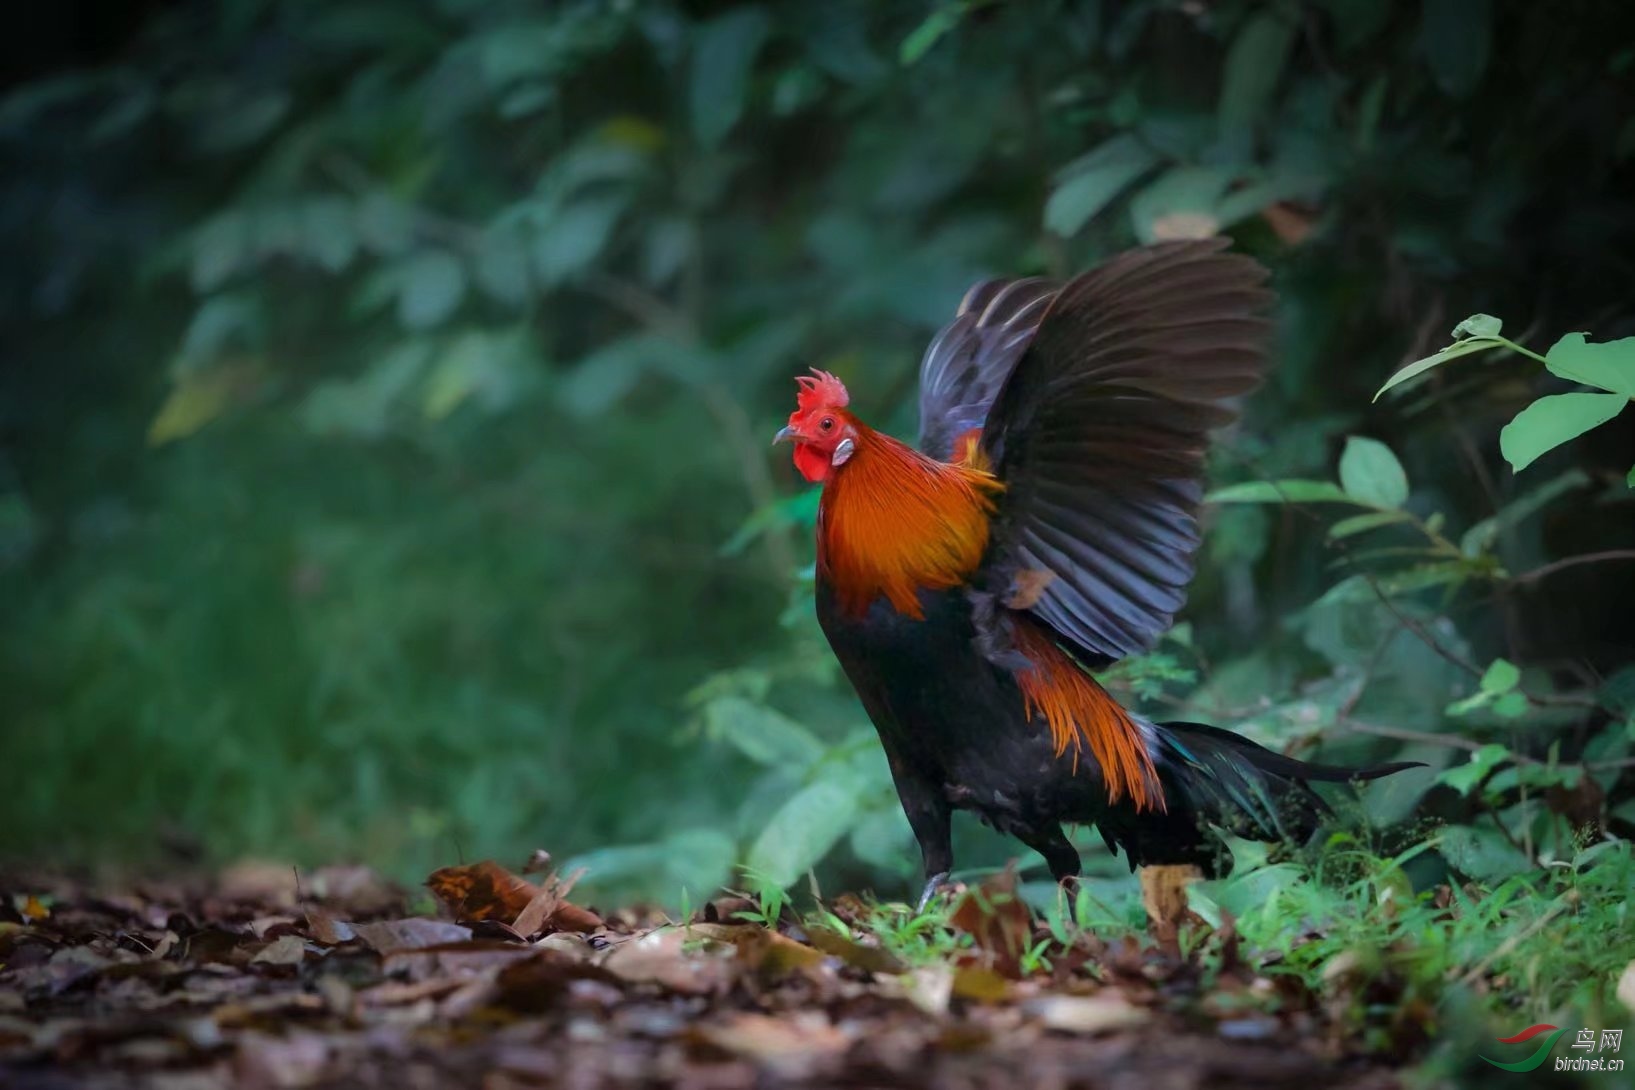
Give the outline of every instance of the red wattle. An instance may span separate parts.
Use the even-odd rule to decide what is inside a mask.
[[[798,443],[795,447],[793,457],[796,467],[807,480],[815,483],[824,481],[830,470],[830,460],[828,456],[816,450],[810,444]]]

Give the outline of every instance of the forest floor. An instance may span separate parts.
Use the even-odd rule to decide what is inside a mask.
[[[36,874],[0,878],[0,1086],[28,1090],[61,1088],[484,1087],[639,1085],[746,1088],[774,1084],[923,1087],[1332,1087],[1383,1090],[1403,1081],[1335,1007],[1287,977],[1265,976],[1238,955],[1230,934],[1212,944],[1208,963],[1172,942],[1100,941],[1089,935],[1043,959],[1044,927],[1000,882],[956,897],[937,922],[946,955],[910,963],[866,926],[875,907],[845,896],[829,906],[824,925],[795,921],[781,906],[725,897],[678,923],[651,912],[595,913],[566,899],[572,884],[548,875],[535,883],[488,862],[438,871],[428,882],[439,914],[409,915],[410,897],[362,867],[332,867],[308,873],[270,864],[242,864],[211,880],[133,883],[115,892]]]

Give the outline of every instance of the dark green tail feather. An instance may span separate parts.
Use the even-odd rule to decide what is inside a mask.
[[[1157,725],[1160,770],[1171,805],[1182,805],[1202,820],[1220,826],[1237,835],[1260,840],[1304,840],[1332,809],[1309,785],[1310,781],[1339,782],[1370,780],[1420,765],[1416,762],[1401,762],[1358,768],[1304,762],[1272,751],[1246,738],[1212,726],[1190,723],[1166,723]]]

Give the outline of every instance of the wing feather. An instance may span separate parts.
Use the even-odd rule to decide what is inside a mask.
[[[950,460],[958,437],[982,426],[995,395],[1029,345],[1042,317],[1060,286],[1057,282],[1037,278],[986,281],[973,286],[962,301],[954,319],[935,336],[922,359],[920,374],[920,449],[934,458]]]
[[[1088,664],[1109,662],[1151,647],[1184,602],[1200,534],[1195,517],[1209,432],[1235,418],[1235,411],[1222,402],[1251,390],[1264,370],[1268,324],[1261,315],[1270,300],[1263,269],[1250,259],[1224,252],[1225,240],[1164,243],[1127,252],[1060,288],[1028,295],[1013,285],[979,284],[956,319],[927,353],[924,374],[940,383],[921,405],[958,405],[941,419],[964,425],[979,399],[965,396],[992,383],[998,366],[979,351],[981,318],[998,313],[1015,324],[1015,334],[995,343],[1016,354],[984,404],[983,444],[1006,488],[995,519],[983,592],[1019,602]],[[1009,642],[986,631],[982,641],[1003,656]],[[927,435],[950,445],[955,434],[933,431]],[[1024,298],[1027,304],[1007,312],[1007,302]],[[982,315],[962,326],[979,303]]]

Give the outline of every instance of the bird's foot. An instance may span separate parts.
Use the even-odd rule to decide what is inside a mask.
[[[942,871],[927,878],[916,905],[916,913],[923,912],[934,897],[940,892],[953,890],[953,886],[948,882],[949,876],[949,871]]]

